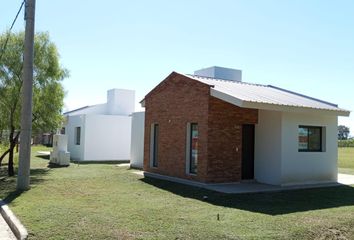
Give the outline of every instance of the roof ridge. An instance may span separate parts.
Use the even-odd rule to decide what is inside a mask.
[[[204,76],[197,75],[191,74],[184,74],[187,76],[195,78],[201,78],[213,80],[218,81],[222,81],[234,83],[241,84],[243,84],[257,86],[268,87],[268,85],[263,84],[253,83],[241,81],[232,80],[226,79],[216,78]]]

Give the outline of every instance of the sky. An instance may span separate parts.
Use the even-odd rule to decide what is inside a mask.
[[[63,0],[59,1],[37,0],[36,17],[36,31],[48,31],[52,41],[57,45],[61,58],[61,65],[70,71],[70,76],[62,82],[66,90],[65,111],[88,105],[106,102],[106,91],[111,88],[136,89],[136,110],[141,110],[139,101],[171,72],[192,73],[196,70],[211,66],[220,66],[241,69],[243,74],[243,81],[253,83],[270,84],[338,104],[342,108],[354,111],[354,1],[350,0],[200,0],[128,0],[103,0],[99,1],[87,0]],[[0,0],[0,31],[8,29],[22,1],[18,0]],[[354,113],[349,117],[339,117],[339,123],[349,126],[354,136]],[[14,31],[24,30],[23,11],[15,25]]]

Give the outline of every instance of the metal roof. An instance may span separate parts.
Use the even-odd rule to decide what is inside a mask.
[[[181,74],[189,78],[211,86],[211,95],[241,107],[273,110],[296,109],[300,108],[310,110],[319,110],[327,112],[331,112],[337,115],[348,116],[350,112],[347,110],[339,108],[336,104],[331,103],[294,92],[284,89],[269,85],[254,84],[238,81],[234,81],[204,77],[193,75],[187,75]]]
[[[86,109],[90,107],[92,107],[88,105],[88,106],[81,107],[73,110],[68,111],[63,113],[63,115],[65,115],[78,111]]]

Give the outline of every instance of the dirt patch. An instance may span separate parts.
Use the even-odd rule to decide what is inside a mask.
[[[340,228],[324,228],[319,231],[315,233],[314,238],[316,240],[348,240],[348,230],[346,227],[342,227]]]

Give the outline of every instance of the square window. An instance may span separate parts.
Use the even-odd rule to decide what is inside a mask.
[[[299,126],[298,133],[298,150],[301,152],[321,152],[322,150],[322,127],[303,126]]]

